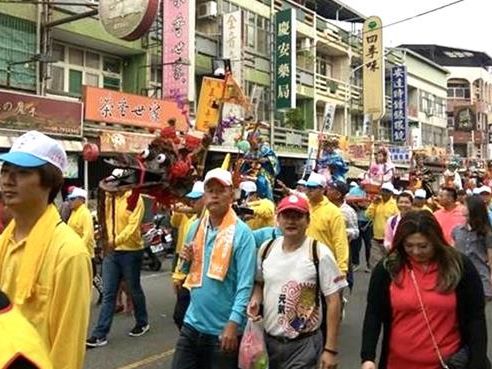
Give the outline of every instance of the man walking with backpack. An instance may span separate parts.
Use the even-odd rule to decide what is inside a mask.
[[[292,194],[281,201],[277,211],[277,222],[285,235],[263,244],[258,253],[256,281],[254,291],[247,310],[249,318],[259,319],[261,303],[264,308],[264,322],[270,369],[286,369],[301,368],[310,369],[321,368],[326,369],[335,368],[338,362],[338,344],[337,340],[340,321],[341,304],[339,291],[347,286],[345,276],[338,268],[331,251],[324,245],[305,235],[309,222],[309,205],[306,199]],[[320,298],[324,298],[328,306],[325,313],[328,321],[327,341],[324,347],[321,330],[322,312]]]

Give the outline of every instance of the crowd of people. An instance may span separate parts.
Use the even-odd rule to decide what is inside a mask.
[[[279,182],[283,195],[278,203],[261,195],[254,181],[243,181],[236,190],[231,172],[221,167],[206,171],[203,181],[197,181],[181,202],[172,206],[171,225],[177,229],[176,247],[171,278],[176,298],[173,317],[179,333],[172,365],[173,369],[237,369],[244,329],[248,322],[261,324],[270,369],[318,368],[329,369],[336,368],[347,349],[339,346],[339,338],[346,303],[358,271],[370,273],[360,352],[362,369],[427,369],[450,368],[488,369],[485,305],[492,299],[492,190],[485,185],[459,199],[456,187],[443,186],[434,200],[424,189],[396,191],[391,181],[382,181],[377,195],[367,197],[362,183],[348,182],[338,175],[327,181],[327,176],[313,171],[308,178],[301,178],[293,190]],[[102,267],[102,302],[94,328],[89,331],[91,284],[96,273],[94,226],[92,216],[86,205],[87,191],[72,187],[64,207],[58,209],[53,203],[62,186],[66,155],[58,142],[33,130],[18,138],[8,153],[1,155],[0,184],[4,203],[12,217],[0,236],[0,328],[6,333],[0,343],[0,368],[82,369],[86,349],[107,345],[119,295],[123,289],[131,302],[136,324],[127,333],[133,337],[144,336],[150,328],[145,295],[140,279],[143,250],[141,227],[144,211],[143,197],[135,191],[120,191],[106,196],[103,203],[105,240]],[[378,359],[376,352],[382,330],[381,352]]]

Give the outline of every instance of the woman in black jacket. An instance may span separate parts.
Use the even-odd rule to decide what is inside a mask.
[[[432,214],[426,211],[416,211],[406,214],[398,225],[394,239],[392,252],[376,266],[371,277],[367,300],[367,306],[364,321],[362,347],[361,351],[362,369],[375,369],[376,349],[381,329],[383,327],[383,340],[378,369],[439,369],[451,358],[468,356],[464,368],[471,369],[490,369],[490,364],[486,356],[487,348],[487,338],[484,295],[482,284],[476,269],[468,259],[446,243],[442,230]]]

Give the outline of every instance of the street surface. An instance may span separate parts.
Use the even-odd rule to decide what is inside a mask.
[[[127,334],[134,324],[133,316],[119,314],[115,316],[110,334],[108,338],[109,342],[106,347],[88,350],[86,357],[85,369],[170,369],[174,346],[178,333],[172,319],[174,303],[174,295],[170,282],[170,262],[166,261],[162,272],[143,272],[142,281],[146,297],[151,329],[146,335],[138,338],[132,338]],[[359,352],[360,348],[362,323],[365,306],[365,297],[370,274],[359,271],[355,275],[356,281],[354,290],[349,299],[346,312],[345,319],[342,323],[340,341],[340,369],[355,369],[360,368]],[[487,307],[489,338],[492,330],[492,304]],[[92,308],[91,325],[92,329],[100,308],[93,304]],[[492,357],[492,345],[489,340],[489,357]]]

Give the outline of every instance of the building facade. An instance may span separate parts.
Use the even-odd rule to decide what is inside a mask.
[[[489,126],[492,116],[492,75],[489,70],[492,65],[492,59],[486,54],[482,52],[434,45],[405,45],[409,48],[440,65],[445,67],[449,72],[447,83],[447,99],[446,112],[448,122],[447,126],[453,152],[463,157],[483,159],[492,159],[492,153],[490,149],[489,132],[491,131]]]

